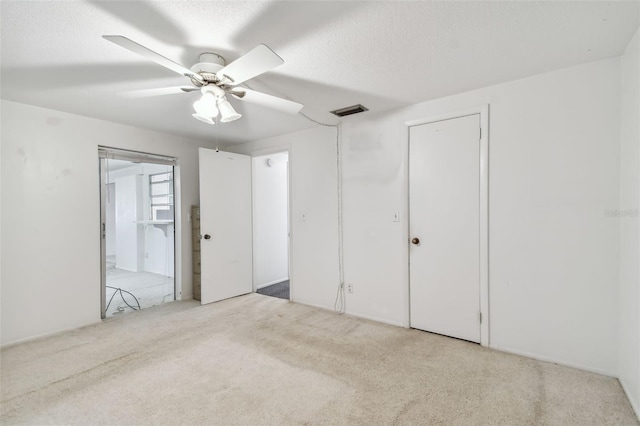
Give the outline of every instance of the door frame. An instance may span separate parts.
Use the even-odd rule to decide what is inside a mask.
[[[139,151],[102,145],[98,145],[99,196],[99,229],[101,266],[100,267],[100,315],[102,320],[106,319],[105,313],[106,303],[106,220],[106,199],[107,169],[106,158],[100,157],[100,150],[104,150],[125,155],[139,156],[140,161],[152,164],[164,164],[152,159],[172,160],[173,184],[174,220],[173,227],[174,233],[173,237],[174,255],[174,301],[182,300],[182,232],[181,171],[179,159],[173,156]]]
[[[411,328],[410,301],[410,267],[409,263],[410,235],[410,175],[410,127],[479,114],[480,118],[480,166],[479,187],[480,199],[479,208],[480,274],[479,278],[480,288],[480,299],[479,303],[481,316],[480,329],[480,344],[486,347],[490,345],[489,274],[489,103],[468,109],[453,111],[448,113],[428,116],[420,119],[405,121],[407,140],[407,156],[406,160],[407,168],[407,215],[408,219],[406,228],[407,254],[407,296],[406,300],[407,312],[407,323]]]
[[[287,247],[288,251],[288,265],[289,287],[289,300],[294,302],[294,287],[292,273],[292,250],[294,233],[291,224],[292,200],[291,192],[292,184],[292,169],[291,165],[292,159],[292,150],[290,145],[287,145],[256,150],[249,153],[253,163],[253,158],[259,156],[269,155],[286,152],[288,157],[287,166],[287,189],[288,195],[287,204],[287,225],[289,234]],[[253,294],[257,290],[254,281],[253,286]],[[253,196],[253,175],[252,177],[252,198]],[[252,207],[252,224],[253,222],[253,205]]]
[[[106,159],[98,157],[98,164],[100,177],[99,186],[100,200],[99,202],[100,212],[100,270],[101,274],[100,279],[100,315],[101,319],[105,320],[106,296],[106,218]]]

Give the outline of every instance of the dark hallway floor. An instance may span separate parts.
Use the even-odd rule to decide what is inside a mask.
[[[284,281],[261,288],[256,291],[259,294],[289,300],[290,298],[289,283],[289,279]]]

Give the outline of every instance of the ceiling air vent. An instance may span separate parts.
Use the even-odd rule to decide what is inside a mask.
[[[357,104],[357,105],[347,107],[335,110],[329,112],[339,117],[342,117],[367,111],[369,110],[361,104]]]

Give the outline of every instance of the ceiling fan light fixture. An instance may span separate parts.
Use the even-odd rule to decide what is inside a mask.
[[[204,92],[202,98],[193,104],[194,109],[198,115],[206,117],[213,118],[218,115],[218,109],[216,105],[216,98],[214,94],[210,92]]]
[[[207,124],[214,125],[216,124],[213,118],[204,116],[197,113],[195,113],[191,116],[198,120]]]
[[[231,122],[241,118],[242,115],[236,112],[232,106],[226,98],[227,97],[222,97],[218,99],[218,108],[220,112],[221,117],[220,121],[223,123]]]

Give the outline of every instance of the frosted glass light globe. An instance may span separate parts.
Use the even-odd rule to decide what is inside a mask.
[[[237,113],[233,108],[226,98],[227,97],[223,97],[218,100],[218,106],[220,110],[221,116],[220,122],[227,123],[241,118],[241,114]]]
[[[216,105],[216,99],[212,92],[205,92],[200,100],[196,101],[193,105],[194,109],[199,115],[207,117],[214,118],[218,115],[218,109]]]

